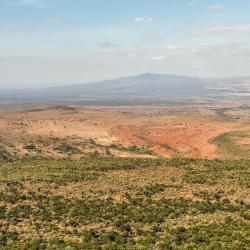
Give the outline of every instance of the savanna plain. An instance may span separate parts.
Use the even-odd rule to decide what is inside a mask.
[[[0,249],[250,249],[250,106],[236,102],[225,102],[194,101],[185,103],[144,106],[127,105],[115,106],[110,105],[82,106],[41,105],[37,107],[23,108],[14,108],[0,111]]]

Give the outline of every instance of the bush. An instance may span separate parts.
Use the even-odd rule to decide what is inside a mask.
[[[7,151],[3,149],[0,148],[0,161],[8,161],[13,159],[12,155]]]
[[[59,151],[62,153],[72,154],[76,154],[81,152],[78,148],[68,144],[63,144],[61,145],[55,149]]]
[[[36,150],[36,145],[32,144],[28,144],[24,146],[24,149],[29,150]]]

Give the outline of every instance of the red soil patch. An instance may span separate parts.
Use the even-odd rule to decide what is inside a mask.
[[[188,157],[211,158],[215,156],[216,146],[209,143],[209,140],[228,130],[229,128],[221,126],[218,124],[213,124],[191,123],[187,123],[183,124],[179,124],[174,126],[168,127],[160,127],[152,128],[142,135],[146,140],[163,145],[165,144],[169,146],[173,152]]]
[[[187,157],[204,158],[216,158],[216,153],[217,147],[209,142],[213,138],[217,136],[222,133],[233,130],[233,124],[227,123],[213,122],[209,122],[203,123],[195,121],[189,121],[184,123],[180,123],[176,122],[175,124],[171,123],[164,126],[133,127],[130,132],[129,128],[121,129],[119,133],[119,139],[122,143],[135,145],[145,147],[149,147],[156,153],[164,157],[170,157],[176,155]]]

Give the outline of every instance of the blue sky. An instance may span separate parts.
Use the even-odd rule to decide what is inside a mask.
[[[250,0],[244,0],[131,0],[0,0],[0,88],[41,87],[82,83],[147,72],[158,73],[166,73],[212,77],[250,75]]]

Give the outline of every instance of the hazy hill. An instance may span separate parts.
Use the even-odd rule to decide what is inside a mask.
[[[153,74],[148,73],[146,74],[138,75],[134,76],[121,78],[86,84],[67,87],[61,88],[61,92],[63,90],[68,93],[75,94],[85,96],[113,96],[111,97],[118,96],[126,97],[137,96],[153,96],[151,97],[157,96],[180,95],[199,95],[203,93],[205,85],[202,79],[192,77],[180,76],[175,75]]]
[[[127,98],[149,97],[156,98],[162,96],[169,97],[173,96],[177,97],[188,96],[217,95],[222,96],[226,93],[231,92],[246,92],[250,91],[249,83],[250,77],[240,78],[205,79],[194,77],[182,76],[167,74],[155,74],[148,73],[139,75],[108,80],[96,82],[77,85],[70,85],[62,87],[58,87],[38,89],[15,90],[9,91],[0,91],[0,99],[29,100],[43,101],[47,100],[51,101],[64,100],[76,101],[77,100],[98,99]]]

